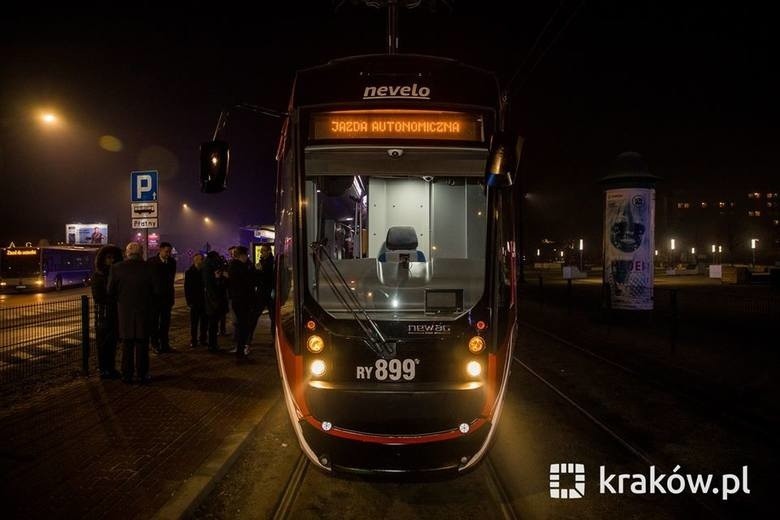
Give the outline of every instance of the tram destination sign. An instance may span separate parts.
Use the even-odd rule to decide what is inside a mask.
[[[394,139],[442,140],[470,142],[484,142],[483,119],[481,115],[463,112],[422,110],[355,110],[322,112],[311,115],[310,139],[314,141],[329,140]]]

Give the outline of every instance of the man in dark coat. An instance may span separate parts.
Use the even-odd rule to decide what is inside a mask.
[[[249,339],[252,327],[252,313],[256,306],[256,297],[254,268],[248,258],[248,249],[239,245],[236,249],[236,258],[230,261],[228,269],[229,289],[230,298],[235,317],[236,337],[236,358],[243,359],[249,352]]]
[[[115,365],[116,349],[118,341],[117,301],[108,294],[108,284],[109,272],[112,265],[122,260],[122,249],[113,245],[107,245],[100,248],[95,258],[95,269],[91,279],[91,289],[94,305],[94,320],[99,370],[101,379],[117,378],[121,375],[116,369]]]
[[[275,328],[275,309],[274,300],[275,276],[274,271],[275,267],[274,258],[270,245],[264,243],[260,248],[260,257],[257,265],[258,277],[258,292],[259,308],[258,317],[267,308],[271,325],[271,333],[274,334]]]
[[[158,291],[154,272],[142,258],[142,249],[139,243],[131,242],[126,247],[126,260],[111,267],[108,284],[108,294],[117,301],[118,313],[119,336],[123,341],[122,380],[127,383],[131,382],[137,364],[137,373],[139,381],[143,383],[149,381],[149,360],[148,349],[151,332],[151,308],[153,299]]]
[[[217,333],[220,319],[227,311],[228,303],[225,288],[226,281],[223,275],[224,265],[219,255],[216,251],[208,251],[202,271],[205,293],[205,311],[207,316],[208,326],[208,347],[209,351],[214,352],[218,351]]]
[[[185,272],[184,283],[185,298],[190,311],[190,326],[191,340],[190,347],[193,348],[197,347],[198,343],[205,346],[207,343],[207,318],[205,308],[205,290],[202,272],[204,261],[204,256],[199,253],[193,256],[193,262],[189,269]]]
[[[176,261],[171,257],[172,245],[167,242],[161,242],[159,249],[159,253],[148,261],[154,272],[159,291],[153,303],[153,316],[151,338],[152,347],[159,353],[171,352],[169,333],[171,318],[171,311],[174,304],[174,283],[176,272]]]

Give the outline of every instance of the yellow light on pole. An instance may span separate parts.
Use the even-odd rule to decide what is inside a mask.
[[[182,206],[182,208],[186,210],[187,209],[189,209],[189,207],[187,203],[183,203]]]
[[[712,244],[711,247],[711,252],[714,253],[716,252],[716,245]]]
[[[670,241],[670,248],[673,252],[675,249],[676,242],[674,238],[673,237]]]
[[[207,224],[211,222],[210,218],[208,217],[204,217],[203,221],[205,222],[203,223],[207,223]]]
[[[758,241],[759,240],[754,238],[752,239],[751,240],[751,249],[756,249],[756,244]]]
[[[695,254],[695,247],[691,247],[691,253],[692,255]]]

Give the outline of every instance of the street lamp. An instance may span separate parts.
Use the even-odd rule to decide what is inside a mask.
[[[751,238],[752,261],[752,266],[754,269],[755,265],[755,252],[758,240],[758,239],[753,238],[752,240]]]
[[[583,271],[583,255],[584,243],[583,238],[579,239],[579,249],[580,271]]]

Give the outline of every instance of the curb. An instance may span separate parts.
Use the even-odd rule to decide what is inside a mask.
[[[224,476],[248,445],[248,441],[264,422],[272,409],[279,405],[281,398],[269,401],[267,406],[262,407],[258,414],[243,422],[240,431],[227,436],[223,441],[199,467],[177,489],[164,505],[149,517],[164,520],[175,520],[189,516],[211,492],[219,480]]]

